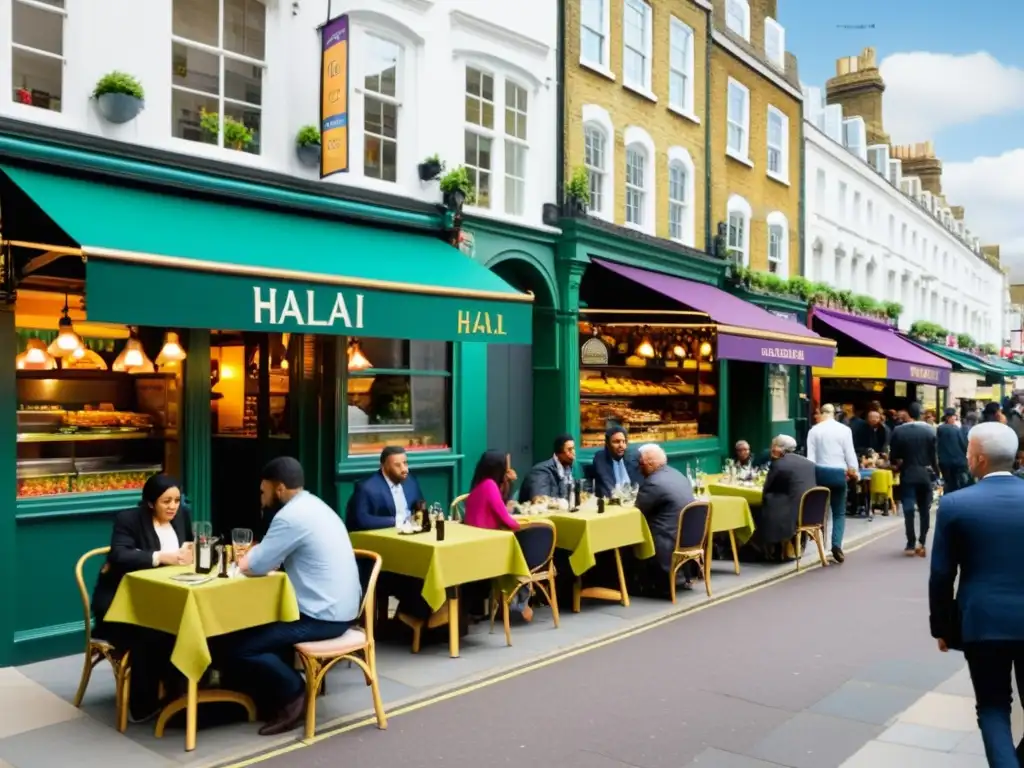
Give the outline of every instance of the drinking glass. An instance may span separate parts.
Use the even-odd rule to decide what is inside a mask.
[[[433,502],[429,508],[430,521],[435,522],[439,519],[444,517],[444,510],[442,504],[438,502]]]
[[[590,502],[593,496],[594,490],[594,481],[587,479],[580,480],[580,498],[579,502],[580,506],[584,506]]]
[[[212,536],[212,523],[207,521],[198,521],[193,523],[193,536],[196,544],[204,544],[208,542]]]
[[[253,539],[253,530],[244,528],[236,528],[231,530],[232,547],[234,556],[236,561],[246,554],[252,545]]]

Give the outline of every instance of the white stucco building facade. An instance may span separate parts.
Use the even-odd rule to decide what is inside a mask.
[[[979,343],[1002,344],[1009,336],[1007,275],[984,258],[980,240],[964,225],[962,209],[951,208],[942,197],[923,191],[919,178],[903,175],[903,161],[889,154],[907,154],[907,148],[892,150],[886,145],[868,146],[862,117],[844,118],[841,105],[824,106],[820,88],[805,88],[805,197],[806,201],[805,274],[808,278],[881,300],[899,302],[904,307],[899,326],[905,329],[917,320],[934,322],[954,333],[968,333]]]
[[[0,115],[96,135],[116,140],[316,179],[317,170],[302,165],[296,157],[295,138],[300,126],[319,123],[321,53],[318,27],[326,21],[326,0],[0,0],[0,81],[8,86],[0,99]],[[428,201],[441,201],[437,181],[421,182],[416,166],[435,153],[450,167],[465,164],[478,184],[477,205],[466,211],[539,226],[543,203],[555,201],[557,159],[557,7],[548,0],[519,0],[513,4],[472,0],[330,0],[331,15],[349,14],[349,171],[326,178],[324,184],[356,185]],[[113,125],[100,116],[92,91],[100,77],[116,69],[137,77],[145,89],[145,109],[129,123]],[[202,110],[245,123],[254,137],[246,152],[223,147],[223,140],[211,142],[199,122]]]

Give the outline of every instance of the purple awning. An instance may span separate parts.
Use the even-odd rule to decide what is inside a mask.
[[[835,330],[871,349],[888,360],[888,378],[906,381],[913,381],[944,386],[948,385],[950,371],[952,367],[948,361],[928,352],[899,335],[896,330],[887,325],[864,318],[851,317],[828,311],[816,309],[813,316]]]
[[[717,354],[719,358],[757,362],[793,365],[805,365],[829,368],[833,363],[835,348],[816,333],[797,322],[776,315],[714,286],[599,259],[592,259],[593,263],[693,309],[706,314],[717,324],[748,332],[743,334],[719,330]]]

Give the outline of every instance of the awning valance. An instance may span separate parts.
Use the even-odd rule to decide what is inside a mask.
[[[875,352],[884,360],[886,379],[943,386],[948,386],[951,366],[949,362],[930,353],[898,334],[896,330],[877,321],[835,313],[827,310],[815,309],[813,315],[814,319]]]
[[[831,367],[835,352],[835,342],[825,339],[799,323],[778,316],[714,286],[604,260],[592,259],[597,265],[705,315],[718,326],[717,357],[727,359],[766,363]]]
[[[45,221],[66,252],[73,245],[85,260],[87,315],[93,321],[146,326],[292,332],[428,340],[531,344],[532,340],[532,296],[516,291],[492,272],[438,238],[165,193],[4,166],[0,168],[0,204],[4,205],[4,236],[16,245],[46,247],[40,240],[39,223]]]

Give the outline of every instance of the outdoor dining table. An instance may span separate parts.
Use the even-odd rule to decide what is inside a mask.
[[[511,531],[484,529],[449,521],[445,525],[445,540],[438,542],[435,530],[423,533],[403,534],[394,528],[352,532],[350,538],[354,547],[375,552],[381,556],[384,571],[415,578],[423,581],[422,595],[432,611],[438,611],[447,601],[450,657],[459,657],[459,585],[504,577],[525,577],[529,575],[529,568],[517,540]]]
[[[629,596],[620,551],[624,547],[632,547],[636,559],[649,559],[655,555],[654,540],[646,520],[638,508],[608,505],[603,513],[598,513],[595,500],[575,512],[561,511],[536,516],[524,515],[527,520],[536,517],[550,520],[556,527],[556,547],[569,551],[569,562],[575,576],[573,595],[573,612],[581,612],[581,599],[585,597],[620,602],[625,607],[629,606]],[[596,586],[583,587],[582,575],[596,565],[596,554],[609,551],[614,552],[619,589]]]
[[[237,576],[225,579],[215,577],[208,581],[193,584],[177,581],[172,577],[195,572],[192,566],[179,566],[132,572],[125,575],[105,616],[105,621],[123,623],[165,632],[177,636],[170,661],[187,679],[187,694],[166,705],[157,719],[155,735],[161,739],[168,720],[184,708],[186,712],[186,751],[195,750],[198,707],[199,702],[234,702],[246,707],[251,722],[256,718],[255,705],[249,697],[237,692],[213,689],[198,690],[198,685],[212,659],[207,642],[209,638],[279,621],[289,622],[299,620],[299,610],[292,584],[283,572],[275,572],[263,577]]]
[[[763,489],[759,486],[749,486],[736,483],[729,483],[713,480],[707,484],[708,497],[712,504],[711,533],[727,533],[729,537],[735,573],[739,575],[741,571],[738,553],[738,548],[747,542],[753,536],[755,525],[750,507],[762,505],[763,499]]]

